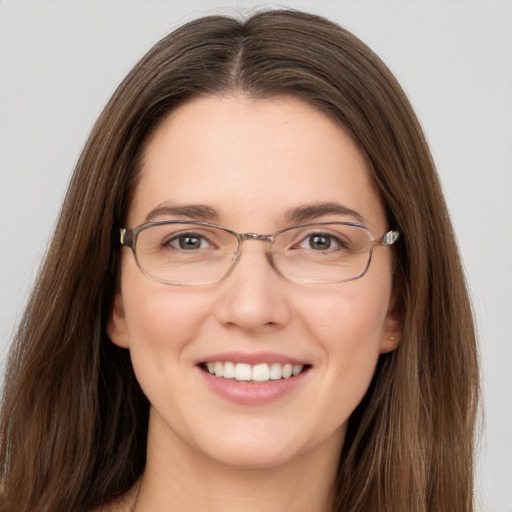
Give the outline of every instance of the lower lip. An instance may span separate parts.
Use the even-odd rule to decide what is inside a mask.
[[[208,386],[217,394],[226,399],[232,402],[243,405],[263,405],[274,401],[291,392],[301,384],[309,371],[309,369],[304,371],[298,375],[287,379],[271,380],[259,383],[240,381],[218,377],[199,369]]]

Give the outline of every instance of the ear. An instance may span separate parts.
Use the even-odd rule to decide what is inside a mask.
[[[127,325],[121,293],[118,291],[114,298],[110,315],[107,325],[107,332],[110,339],[113,343],[123,348],[129,348]]]
[[[402,340],[403,330],[403,312],[402,301],[398,299],[398,294],[395,289],[392,295],[384,325],[380,347],[380,352],[381,354],[393,351],[399,346]]]

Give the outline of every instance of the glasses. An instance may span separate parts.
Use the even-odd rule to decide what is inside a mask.
[[[266,255],[269,263],[281,276],[292,281],[308,283],[338,283],[358,279],[365,274],[370,264],[374,245],[389,246],[395,243],[399,236],[399,231],[390,230],[376,240],[367,227],[361,224],[348,222],[327,222],[297,225],[285,228],[271,235],[264,235],[253,233],[238,233],[227,228],[209,223],[178,220],[146,223],[131,229],[120,229],[120,244],[131,249],[138,267],[147,277],[163,283],[175,285],[198,285],[219,282],[231,273],[240,257],[243,242],[247,240],[263,241],[269,245]]]

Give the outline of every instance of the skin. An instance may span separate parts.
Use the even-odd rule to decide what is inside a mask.
[[[395,349],[401,338],[401,324],[394,308],[391,249],[376,246],[368,273],[358,280],[333,284],[306,284],[287,281],[272,269],[265,257],[266,243],[246,240],[238,265],[227,278],[216,284],[193,286],[171,286],[148,279],[137,267],[131,251],[122,249],[121,288],[114,301],[109,327],[113,342],[130,350],[136,376],[151,403],[147,463],[137,498],[135,490],[110,510],[136,505],[136,510],[169,511],[207,510],[212,511],[328,511],[332,497],[333,483],[349,417],[366,392],[380,354]],[[165,118],[145,145],[140,179],[126,221],[126,228],[142,224],[150,211],[162,204],[203,204],[217,211],[217,216],[208,220],[240,232],[270,234],[290,224],[284,214],[292,208],[324,202],[337,202],[358,212],[376,238],[389,229],[381,199],[371,181],[367,161],[352,139],[331,119],[300,100],[292,98],[254,100],[236,94],[195,99],[177,108]],[[210,355],[231,351],[246,353],[272,352],[305,361],[312,366],[297,387],[275,400],[261,405],[240,405],[213,392],[196,363]],[[307,221],[355,221],[352,216],[328,214]],[[156,220],[192,219],[160,214]]]

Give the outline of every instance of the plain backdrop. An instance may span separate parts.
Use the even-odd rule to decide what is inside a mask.
[[[158,0],[120,1],[82,0],[0,0],[0,355],[3,359],[48,242],[70,175],[88,133],[99,112],[124,75],[153,44],[172,29],[193,18],[212,13],[244,14],[264,5],[295,7],[327,16],[354,32],[375,50],[398,77],[413,102],[428,137],[438,167],[461,248],[479,329],[484,415],[479,451],[477,483],[481,511],[512,512],[512,93],[512,2],[508,0],[381,1],[359,0],[292,0],[279,4],[259,4],[249,1],[227,2],[200,0],[181,2]]]

